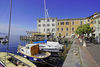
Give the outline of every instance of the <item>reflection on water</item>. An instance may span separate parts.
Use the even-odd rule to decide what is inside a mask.
[[[10,37],[9,45],[9,49],[8,52],[12,53],[17,54],[17,48],[19,41],[20,43],[19,36],[16,36],[14,35]],[[7,47],[8,43],[0,43],[0,52],[6,52],[7,51]]]

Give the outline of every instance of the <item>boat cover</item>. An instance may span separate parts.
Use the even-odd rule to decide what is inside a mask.
[[[42,41],[32,42],[35,44],[46,43],[47,43],[47,40]]]

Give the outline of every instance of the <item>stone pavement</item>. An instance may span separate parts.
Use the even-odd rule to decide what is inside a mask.
[[[88,44],[87,49],[96,62],[98,65],[100,67],[100,45],[97,45],[92,43],[88,43],[87,46]]]
[[[80,47],[80,54],[83,66],[84,67],[98,67],[97,63],[96,62],[92,56],[91,55],[86,48],[87,47]]]
[[[68,53],[64,63],[62,67],[100,67],[100,45],[96,45],[88,43],[87,42],[87,47],[83,47],[82,44],[83,43],[80,43],[78,39],[74,39],[74,41],[71,47],[71,48]]]
[[[83,67],[100,67],[97,63],[93,56],[90,54],[90,51],[88,51],[88,49],[87,49],[88,48],[88,44],[87,47],[83,47],[82,44],[79,45],[80,46],[80,56],[82,61],[82,65],[83,65]],[[92,48],[90,50],[93,50]],[[96,48],[94,48],[94,51]],[[94,54],[97,54],[97,53],[94,53]],[[93,52],[92,52],[93,53]],[[100,56],[99,57],[100,57]]]
[[[79,51],[79,47],[76,43],[76,41],[75,39],[71,47],[71,48],[68,53],[64,63],[62,67],[81,67],[81,63]]]

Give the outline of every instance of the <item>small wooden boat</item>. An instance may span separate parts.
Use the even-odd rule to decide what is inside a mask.
[[[39,48],[39,44],[28,44],[25,46],[20,46],[22,45],[18,46],[18,53],[24,57],[25,57],[30,60],[32,61],[36,61],[43,62],[45,60],[42,60],[50,56],[52,54],[49,52],[45,51],[41,51]]]

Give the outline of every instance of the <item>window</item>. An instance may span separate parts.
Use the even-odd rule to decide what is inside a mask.
[[[68,33],[66,33],[66,36],[68,36]]]
[[[98,22],[100,25],[100,20],[98,18]]]
[[[72,25],[74,25],[74,21],[73,20]]]
[[[52,19],[52,23],[53,22],[56,20]]]
[[[41,20],[38,20],[38,22],[41,22]]]
[[[47,26],[50,26],[50,24],[47,24]]]
[[[56,30],[53,28],[52,31],[53,32]]]
[[[74,31],[74,28],[72,28],[72,31]]]
[[[51,29],[47,29],[48,33],[50,30]]]
[[[59,37],[61,37],[61,33],[59,33]]]
[[[26,47],[26,49],[29,49],[29,47]]]
[[[57,28],[57,31],[59,31],[59,28]]]
[[[66,31],[68,31],[68,28],[66,28]]]
[[[63,28],[60,29],[63,31]]]
[[[55,26],[55,24],[52,24],[52,26]]]
[[[61,25],[64,25],[64,22],[61,22]]]
[[[58,24],[59,26],[59,21]]]
[[[66,25],[69,25],[69,22],[66,22]]]
[[[100,25],[100,20],[99,23]]]
[[[82,21],[80,21],[80,25],[82,25]]]
[[[40,23],[38,26],[39,27],[41,27]]]
[[[45,27],[45,24],[43,24],[43,27]]]
[[[86,24],[86,20],[84,20],[84,24]]]

